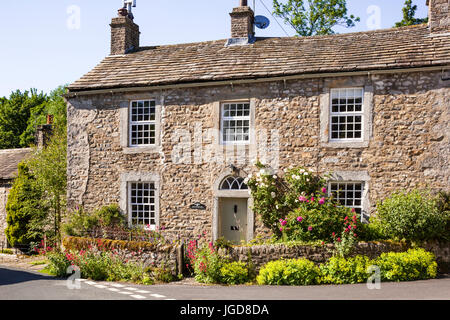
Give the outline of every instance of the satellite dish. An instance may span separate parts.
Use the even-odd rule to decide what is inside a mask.
[[[255,16],[254,21],[256,27],[260,29],[265,29],[270,25],[270,21],[267,17],[263,16]]]

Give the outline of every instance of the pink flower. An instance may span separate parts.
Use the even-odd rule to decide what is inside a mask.
[[[333,232],[332,235],[332,237],[335,237],[335,232]]]
[[[323,187],[321,191],[323,192],[321,193],[326,193],[327,191],[328,190],[324,187],[324,189]]]
[[[339,236],[337,239],[338,242],[341,242],[341,238]]]
[[[283,220],[281,222],[282,227],[283,225],[284,227],[287,223],[287,221]]]
[[[313,197],[312,196],[310,201],[313,202],[315,201],[315,198]]]
[[[308,229],[308,231],[311,231],[313,229],[312,226],[309,226]]]
[[[355,211],[354,207],[353,209],[352,207],[351,212],[354,213]]]
[[[300,222],[304,219],[300,216],[298,218],[297,216],[297,221]]]
[[[283,232],[283,228],[281,227],[278,229],[282,232]]]
[[[303,202],[307,201],[307,198],[303,196],[300,196],[299,199],[302,203]]]
[[[319,200],[319,204],[322,205],[325,203],[325,198],[323,197]]]

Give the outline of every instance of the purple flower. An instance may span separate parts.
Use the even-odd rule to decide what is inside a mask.
[[[298,218],[297,216],[297,221],[300,222],[303,220],[303,217],[299,216]]]

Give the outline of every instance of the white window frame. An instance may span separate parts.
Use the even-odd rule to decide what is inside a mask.
[[[330,89],[329,110],[329,142],[360,142],[364,141],[364,125],[365,121],[364,116],[365,118],[364,111],[364,94],[365,92],[363,87],[348,87],[344,88],[334,88]],[[356,117],[357,116],[361,116],[361,131],[360,129],[361,137],[359,138],[332,138],[333,131],[332,129],[333,123],[332,121],[333,117],[341,117],[343,116],[347,117],[350,116]],[[361,104],[361,111],[355,112],[357,111],[349,112],[333,112],[332,108],[333,106],[333,92],[340,92],[344,90],[356,90],[362,90],[361,99],[362,99]]]
[[[137,224],[133,224],[133,212],[132,205],[144,205],[142,204],[132,202],[132,184],[145,184],[154,185],[153,189],[149,188],[148,191],[153,191],[154,195],[148,198],[153,198],[153,203],[149,202],[148,205],[154,207],[154,210],[149,210],[149,218],[141,218],[137,217],[138,222],[140,221],[138,220],[149,219],[149,224],[142,224],[143,227],[150,225],[150,230],[156,230],[156,226],[158,225],[157,214],[157,197],[156,186],[155,182],[149,181],[129,181],[127,184],[128,193],[128,197],[127,202],[128,200],[129,216],[129,226],[142,226],[138,223]],[[152,219],[156,222],[153,224],[150,223]],[[154,217],[152,218],[152,212]]]
[[[224,102],[220,104],[220,143],[223,145],[250,145],[252,124],[251,117],[251,101],[232,101],[230,102]],[[248,140],[232,141],[225,141],[223,136],[224,132],[224,121],[248,121],[249,124],[248,129]],[[249,114],[246,116],[230,116],[224,117],[225,110],[225,105],[230,105],[233,104],[248,104]]]
[[[157,101],[154,99],[146,99],[144,100],[134,100],[130,101],[129,110],[129,128],[128,132],[129,140],[128,138],[129,147],[136,148],[145,147],[156,146],[157,142]],[[152,144],[133,144],[132,142],[133,138],[132,136],[133,132],[132,127],[133,129],[133,125],[149,125],[149,126],[153,125],[154,127],[154,136],[153,138],[155,142]],[[133,103],[138,103],[140,102],[144,103],[145,102],[154,103],[154,107],[155,111],[154,116],[154,120],[142,121],[133,121],[132,118]],[[148,138],[151,139],[151,137]]]
[[[331,196],[332,194],[332,190],[331,185],[334,184],[342,185],[355,184],[361,184],[361,188],[360,193],[361,191],[361,196],[360,200],[361,202],[359,206],[349,206],[345,203],[344,207],[359,209],[361,213],[361,218],[364,213],[365,209],[364,203],[365,199],[365,198],[364,194],[366,186],[366,182],[364,181],[329,181],[328,186],[328,195]],[[347,198],[346,196],[343,200],[346,202]],[[339,202],[338,197],[334,198]],[[354,203],[354,198],[353,201]]]

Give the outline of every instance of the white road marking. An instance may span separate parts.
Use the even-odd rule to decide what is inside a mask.
[[[131,287],[127,287],[125,288],[123,289],[125,290],[136,291],[139,289]]]
[[[95,285],[96,289],[97,288],[103,289],[108,287],[107,286],[103,285]]]
[[[140,295],[131,295],[131,297],[138,299],[144,299],[147,297]]]
[[[91,285],[96,285],[96,282],[88,281],[87,281],[84,283]]]
[[[87,281],[87,279],[76,279],[79,281],[83,282]]]
[[[141,293],[146,294],[151,293],[151,291],[141,290],[137,290],[136,293]]]
[[[152,297],[159,298],[166,298],[166,296],[157,294],[151,294]]]
[[[132,292],[121,291],[117,293],[127,295],[132,295]]]
[[[118,292],[121,290],[114,288],[108,288],[109,291]]]
[[[123,288],[124,286],[125,285],[117,284],[111,284],[111,286],[118,288]]]
[[[175,299],[163,299],[168,301],[171,300],[177,300]]]

